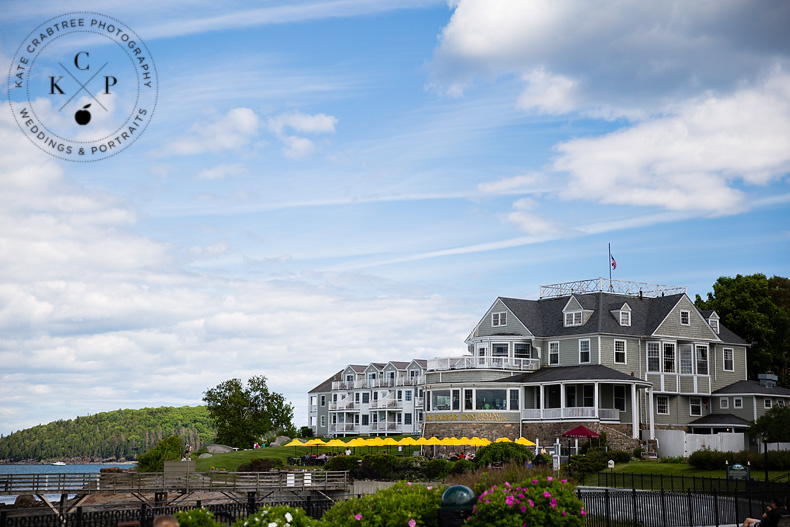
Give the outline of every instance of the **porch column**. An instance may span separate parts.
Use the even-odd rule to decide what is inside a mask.
[[[539,405],[540,413],[540,419],[542,420],[544,419],[545,397],[545,393],[544,384],[539,384],[538,388],[540,392],[540,407]]]
[[[564,383],[560,383],[560,394],[561,404],[560,408],[561,412],[560,415],[560,419],[564,419],[565,399],[565,387]]]
[[[638,438],[639,434],[639,403],[637,397],[637,389],[636,384],[632,384],[631,394],[632,406],[632,437]]]
[[[594,386],[594,415],[595,419],[599,419],[599,409],[600,405],[599,396],[599,383],[595,381]]]
[[[649,435],[651,440],[655,438],[654,415],[654,403],[653,390],[652,386],[647,389],[648,398],[649,414],[649,429],[650,433]]]

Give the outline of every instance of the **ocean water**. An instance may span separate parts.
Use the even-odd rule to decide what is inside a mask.
[[[0,475],[5,474],[52,474],[75,473],[99,473],[102,468],[113,467],[129,468],[135,466],[132,464],[79,464],[60,466],[56,466],[45,464],[12,464],[6,465],[0,464]],[[13,504],[17,496],[12,495],[10,496],[0,496],[0,503]],[[51,500],[59,500],[61,496],[56,494],[52,495],[48,494],[47,498]],[[70,499],[74,495],[69,495]]]

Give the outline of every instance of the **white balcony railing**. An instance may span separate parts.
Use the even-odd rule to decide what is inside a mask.
[[[614,409],[598,408],[596,418],[596,408],[590,407],[571,407],[567,408],[524,409],[520,412],[523,420],[548,420],[579,419],[597,419],[605,421],[614,421],[619,422],[619,409]]]
[[[489,356],[479,357],[469,356],[446,358],[439,358],[429,359],[427,369],[431,371],[463,370],[468,369],[494,369],[520,371],[533,371],[539,369],[540,365],[539,359],[531,359],[503,357],[495,357]]]

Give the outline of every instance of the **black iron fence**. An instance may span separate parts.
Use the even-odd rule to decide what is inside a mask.
[[[661,490],[673,492],[683,492],[687,491],[710,494],[714,492],[726,495],[741,493],[756,495],[766,495],[770,498],[775,495],[786,496],[790,488],[788,480],[761,481],[751,480],[736,480],[708,477],[634,473],[599,472],[596,479],[598,487],[606,487],[645,490]]]
[[[0,527],[118,527],[120,523],[128,526],[151,527],[155,516],[172,514],[204,507],[212,511],[217,520],[228,525],[239,519],[244,518],[254,513],[263,505],[285,505],[303,508],[310,517],[319,518],[336,502],[329,499],[309,497],[284,500],[276,499],[268,499],[264,501],[257,501],[253,498],[244,503],[233,502],[225,503],[204,504],[199,501],[192,505],[175,505],[153,506],[142,504],[138,507],[123,508],[108,510],[86,509],[78,506],[72,513],[56,514],[49,510],[0,510]]]

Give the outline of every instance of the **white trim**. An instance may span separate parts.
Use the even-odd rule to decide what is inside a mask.
[[[655,396],[656,400],[655,405],[656,410],[655,411],[656,415],[670,415],[669,398],[668,396],[664,395],[657,395]],[[659,408],[660,408],[659,402],[659,398],[663,398],[666,399],[666,412],[664,413],[660,412]]]
[[[702,398],[700,397],[689,397],[689,416],[694,417],[698,417],[702,416]],[[699,414],[696,414],[692,413],[692,405],[693,405],[692,401],[693,401],[696,400],[700,402],[698,403],[699,409]]]
[[[591,364],[591,341],[588,337],[587,339],[579,339],[578,344],[578,364]],[[582,342],[587,342],[588,347],[587,351],[588,355],[588,360],[583,362],[581,358],[582,348]]]
[[[560,366],[560,341],[549,341],[548,345],[549,349],[548,356],[548,365],[555,365]],[[552,358],[552,344],[556,344],[557,350],[556,354],[557,362],[553,363],[551,362]]]
[[[664,318],[656,327],[656,331],[666,322],[672,313],[679,305],[684,298],[688,301],[694,312],[699,319],[703,321],[705,326],[712,336],[709,340],[712,340],[721,343],[722,341],[709,325],[706,320],[695,306],[686,293],[685,292],[675,305],[669,310]],[[655,338],[668,337],[672,337],[677,338],[677,335],[663,335],[655,332],[650,336]],[[685,340],[705,340],[703,339],[692,339],[694,338]]]
[[[614,364],[627,365],[627,339],[613,339],[613,360]],[[617,343],[622,341],[623,345],[623,361],[618,363],[617,358]]]
[[[741,397],[734,397],[733,402],[733,409],[742,409],[743,407],[743,398]]]
[[[724,397],[719,400],[719,405],[720,409],[724,410],[725,409],[729,409],[729,398]]]
[[[691,319],[691,314],[689,310],[685,310],[681,309],[679,312],[679,316],[680,324],[684,326],[690,326],[691,324],[690,317]],[[684,318],[684,313],[685,315],[686,321],[685,323],[683,322]]]
[[[722,365],[722,371],[730,372],[734,372],[734,364],[735,360],[734,353],[734,348],[728,348],[724,347],[726,348],[722,348],[722,354],[723,358]],[[731,361],[732,365],[732,369],[726,369],[726,353],[728,350],[732,353],[732,357]]]
[[[765,398],[764,401],[764,409],[771,409],[773,405],[773,402],[771,398]]]
[[[498,311],[491,313],[491,327],[507,327],[507,322],[508,317],[507,315],[507,311]],[[504,315],[504,323],[502,323],[502,318]]]

